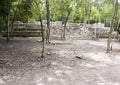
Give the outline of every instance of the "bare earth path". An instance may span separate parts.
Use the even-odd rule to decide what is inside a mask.
[[[106,40],[100,39],[102,40],[97,41],[89,40],[66,40],[68,41],[53,40],[50,44],[46,46],[46,57],[44,60],[40,60],[41,46],[40,42],[37,42],[36,39],[25,39],[21,40],[15,39],[9,42],[8,44],[5,40],[0,40],[0,85],[120,85],[120,43],[113,43],[113,49],[114,51],[110,54],[105,53],[106,44]]]

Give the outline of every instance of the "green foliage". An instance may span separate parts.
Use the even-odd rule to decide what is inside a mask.
[[[7,18],[10,13],[11,5],[14,0],[8,1],[10,0],[0,0],[0,30],[5,29],[7,26],[7,20],[8,22]]]
[[[17,1],[12,4],[13,8],[12,12],[13,10],[13,14],[14,18],[13,16],[14,20],[19,20],[24,22],[28,21],[29,18],[32,17],[32,12],[31,7],[32,9],[32,4],[33,0],[19,0]]]
[[[3,17],[0,17],[0,31],[6,28],[7,25]]]
[[[65,20],[65,19],[69,11],[71,10],[71,12],[70,16],[68,20],[70,22],[80,23],[84,22],[84,18],[86,18],[87,22],[91,23],[100,22],[105,23],[109,25],[111,21],[113,12],[114,4],[114,0],[106,1],[108,0],[86,0],[86,3],[84,3],[84,0],[50,0],[50,17],[51,21],[62,21],[64,24]],[[0,24],[2,24],[1,28],[6,26],[7,20],[7,16],[10,15],[10,19],[13,20],[17,20],[25,22],[29,20],[30,19],[34,19],[39,20],[39,15],[41,15],[42,19],[46,19],[46,11],[45,0],[0,0]],[[84,16],[84,6],[86,10],[86,14]],[[117,20],[116,24],[119,21]],[[118,11],[119,13],[120,11],[120,10]],[[118,25],[114,26],[116,27]],[[117,19],[118,19],[119,18],[115,18]],[[72,11],[71,9],[72,7]],[[120,16],[119,14],[118,16]]]

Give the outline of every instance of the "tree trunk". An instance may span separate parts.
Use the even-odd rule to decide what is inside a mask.
[[[87,18],[86,14],[87,16],[86,10],[87,12],[86,7],[86,0],[83,0],[84,7],[83,5],[83,7],[84,19],[83,24],[84,22],[84,26],[86,26],[87,22],[86,16]]]
[[[114,12],[111,23],[110,30],[109,34],[108,35],[107,48],[107,53],[108,53],[112,50],[109,48],[112,48],[111,41],[112,34],[114,27],[113,29],[115,18],[117,17],[118,7],[118,0],[116,0]]]
[[[111,38],[112,37],[113,27],[114,18],[113,17],[111,24],[110,31],[108,35],[107,48],[107,53],[111,52],[110,51]]]
[[[40,16],[40,20],[41,30],[42,42],[44,42],[44,30],[42,21],[41,14]]]
[[[50,43],[50,17],[49,4],[49,0],[46,0],[46,14],[47,22],[47,26],[46,39],[46,43]]]
[[[64,28],[63,33],[63,37],[62,37],[64,41],[66,39],[66,35],[65,37],[66,33],[66,25],[70,15],[72,10],[72,7],[68,12],[67,16],[64,23]]]
[[[40,15],[39,3],[38,4],[35,0],[35,4],[36,4],[38,8],[38,12],[39,18],[41,28],[41,32],[42,36],[41,34],[42,38],[42,49],[41,58],[44,58],[45,56],[45,31],[43,26],[41,14]]]
[[[89,16],[88,24],[90,24],[92,11],[92,7],[90,3],[89,4],[89,12],[88,16]]]
[[[9,30],[9,19],[10,19],[8,14],[7,21],[8,19],[7,31],[7,40],[8,42],[10,37]]]
[[[41,58],[44,58],[45,56],[45,32],[43,28],[42,32],[43,32],[42,38],[43,36],[42,40],[43,38],[42,45],[42,51]]]
[[[41,28],[41,32],[42,42],[44,42],[44,30],[43,26],[42,19],[39,7],[39,3],[35,1],[34,1],[38,8],[38,13],[40,24]]]
[[[120,19],[119,17],[117,28],[117,35],[116,39],[119,40],[119,27]]]
[[[44,58],[45,56],[45,29],[44,31],[42,20],[41,15],[39,15],[40,19],[41,28],[42,40],[42,51],[41,58]]]
[[[41,58],[44,58],[45,56],[45,32],[43,26],[41,15],[39,15],[40,17],[41,31],[42,37],[42,51]]]
[[[12,34],[14,32],[12,32],[14,25],[13,25],[17,17],[17,12],[20,8],[21,6],[19,4],[21,0],[18,0],[16,9],[14,10],[14,14],[12,18],[11,17],[10,29],[11,27],[11,32],[10,32],[12,36]]]

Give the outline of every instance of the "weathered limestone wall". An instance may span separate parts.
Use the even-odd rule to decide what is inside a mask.
[[[100,35],[104,34],[108,34],[108,33],[110,29],[111,28],[104,27],[104,24],[101,23],[89,24],[85,26],[87,27],[83,26],[83,23],[67,23],[66,35],[68,39],[69,38],[79,39],[77,38],[82,39],[89,39],[93,38],[93,36],[97,35],[95,34],[100,34]],[[64,29],[63,26],[62,22],[60,21],[56,21],[54,22],[50,22],[51,30],[51,36],[52,36],[56,37],[55,36],[59,38],[61,37],[63,29]],[[14,27],[16,26],[20,27],[24,26],[23,27],[25,26],[29,28],[36,29],[36,28],[39,29],[40,27],[40,22],[38,21],[31,21],[27,23],[17,22],[14,23]],[[45,28],[47,27],[46,22],[47,24],[46,20],[43,20],[43,24]]]
[[[68,22],[67,27],[69,34],[70,38],[73,38],[78,39],[76,38],[85,39],[91,39],[92,37],[92,36],[91,32],[90,32],[88,27],[83,26],[83,24],[81,23],[69,23]]]

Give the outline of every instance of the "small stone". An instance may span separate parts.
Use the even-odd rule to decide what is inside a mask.
[[[38,43],[42,42],[40,41],[42,40],[37,40]]]
[[[50,52],[46,52],[47,55],[51,55],[51,53]]]
[[[76,58],[81,59],[83,59],[79,56],[75,56]]]

